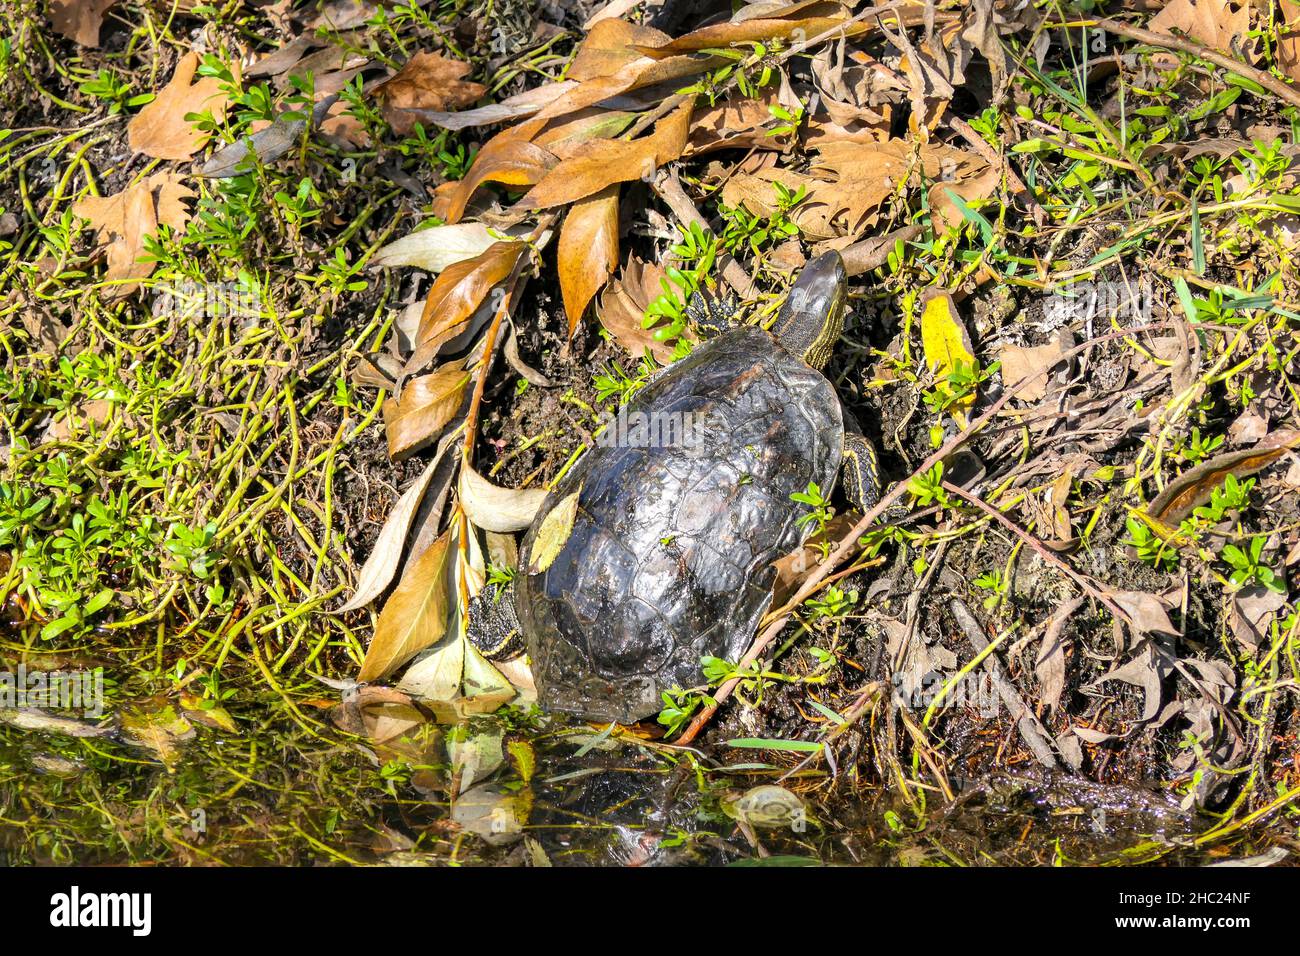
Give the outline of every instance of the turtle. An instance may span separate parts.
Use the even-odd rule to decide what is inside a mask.
[[[723,329],[726,310],[711,304],[699,325],[714,332],[687,356],[662,369],[623,406],[594,443],[547,494],[520,545],[518,566],[507,588],[481,592],[469,609],[469,636],[486,656],[500,658],[528,651],[542,709],[593,721],[631,724],[662,710],[665,692],[702,685],[701,658],[739,659],[769,606],[778,559],[798,548],[811,531],[810,508],[791,497],[816,487],[828,499],[838,479],[850,503],[863,511],[879,499],[877,456],[822,371],[843,329],[848,280],[840,253],[830,251],[812,260],[799,273],[769,330],[747,324]]]

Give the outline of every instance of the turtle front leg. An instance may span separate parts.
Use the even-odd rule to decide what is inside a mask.
[[[696,291],[686,304],[685,315],[693,329],[701,340],[711,339],[732,329],[736,316],[736,303],[710,293]]]
[[[873,444],[861,433],[846,428],[841,463],[841,482],[847,498],[856,508],[865,513],[880,500],[880,484],[877,457]]]

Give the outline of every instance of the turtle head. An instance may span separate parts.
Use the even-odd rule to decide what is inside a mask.
[[[847,273],[840,253],[833,250],[821,255],[807,264],[800,273],[779,313],[771,331],[782,346],[814,368],[821,369],[829,359],[831,352],[843,329],[847,292]]]

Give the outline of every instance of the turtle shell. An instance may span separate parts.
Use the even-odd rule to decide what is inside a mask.
[[[521,547],[516,604],[542,706],[594,720],[637,721],[662,710],[661,691],[703,684],[700,659],[707,655],[735,661],[742,654],[770,602],[775,560],[792,551],[805,536],[797,521],[808,510],[790,498],[814,481],[829,495],[839,468],[843,437],[842,410],[830,382],[760,329],[736,329],[709,341],[659,375],[622,409],[615,421],[547,497]]]

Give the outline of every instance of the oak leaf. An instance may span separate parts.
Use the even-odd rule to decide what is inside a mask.
[[[184,118],[188,114],[208,111],[219,123],[224,117],[228,100],[216,77],[204,77],[192,83],[200,59],[196,53],[188,53],[179,61],[171,79],[158,93],[128,124],[128,143],[131,149],[159,159],[181,161],[189,159],[209,141],[211,133],[197,128]]]
[[[1168,35],[1183,34],[1223,53],[1249,52],[1243,48],[1247,43],[1250,26],[1249,4],[1240,0],[1172,0],[1147,25],[1151,31]]]
[[[145,251],[145,239],[156,235],[160,223],[178,231],[189,221],[190,213],[183,201],[193,197],[194,193],[181,183],[181,176],[161,171],[116,194],[106,197],[87,196],[72,207],[73,214],[87,220],[96,231],[98,241],[107,247],[107,269],[103,280],[114,284],[103,293],[107,298],[125,297],[139,287],[138,280],[152,274],[154,263],[138,261]]]
[[[671,346],[654,338],[654,328],[646,329],[642,324],[647,307],[663,292],[664,269],[656,264],[644,262],[634,256],[629,259],[620,278],[611,281],[600,298],[598,312],[602,324],[621,346],[637,359],[641,358],[647,349],[661,365],[670,362],[674,351]]]
[[[118,0],[49,0],[49,17],[51,25],[56,32],[84,47],[99,48],[102,23],[108,11]]]
[[[383,115],[397,134],[408,135],[421,117],[414,110],[449,111],[472,105],[488,92],[483,84],[463,79],[472,69],[470,65],[435,53],[422,52],[416,54],[393,76],[375,88],[375,95],[381,100]]]

